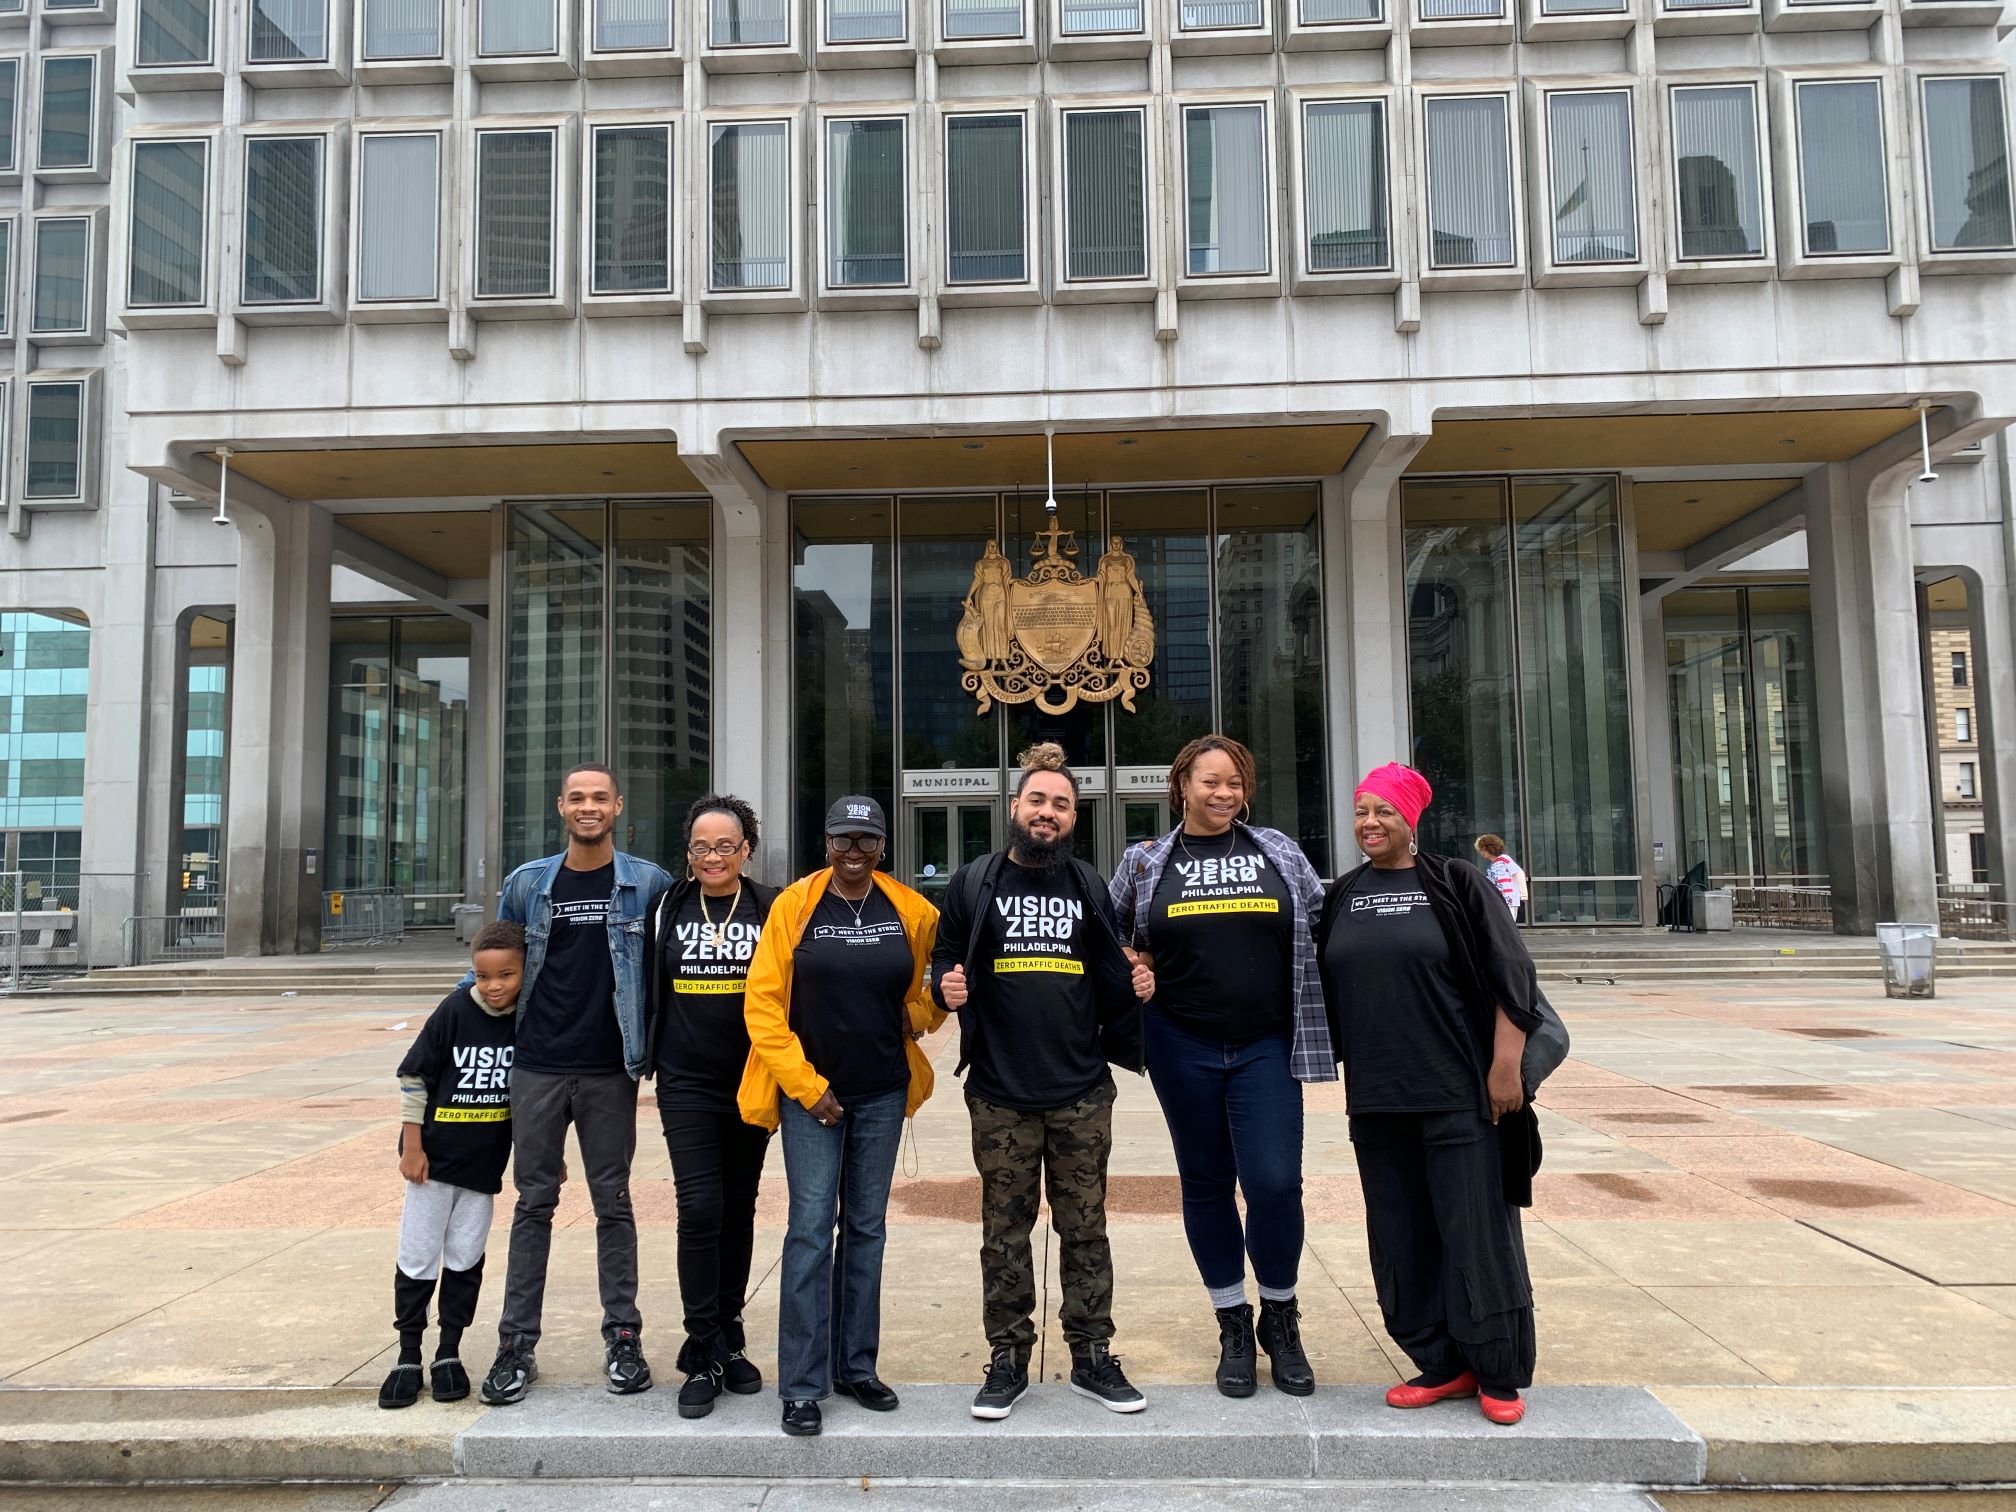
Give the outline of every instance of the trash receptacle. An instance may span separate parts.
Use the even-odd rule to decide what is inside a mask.
[[[1694,890],[1691,895],[1692,924],[1695,931],[1731,931],[1733,927],[1733,892],[1727,888]]]
[[[1937,926],[1930,924],[1883,922],[1875,926],[1887,997],[1895,998],[1929,998],[1935,996]]]
[[[485,923],[483,905],[472,903],[455,904],[452,910],[457,940],[464,943],[470,942]]]

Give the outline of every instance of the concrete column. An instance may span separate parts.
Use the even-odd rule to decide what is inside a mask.
[[[1972,647],[1970,674],[1973,691],[1987,868],[1990,884],[2000,889],[1999,897],[2008,900],[2012,866],[2016,866],[2016,623],[2012,623],[2009,585],[1995,581],[2003,563],[1995,561],[1995,572],[1968,579],[1968,616]]]
[[[1641,868],[1656,884],[1672,882],[1685,870],[1679,864],[1679,825],[1673,757],[1672,713],[1663,621],[1664,597],[1639,596],[1639,693],[1634,705],[1642,716],[1641,770],[1644,777],[1645,814],[1641,829],[1651,844],[1641,859]],[[1644,922],[1656,923],[1656,913],[1648,909]]]
[[[331,519],[320,507],[270,496],[241,502],[242,488],[234,479],[232,510],[240,545],[234,653],[226,879],[226,951],[233,956],[314,952],[319,946],[323,868],[308,874],[307,851],[323,852],[326,791]]]
[[[1937,921],[1931,810],[1906,468],[1860,460],[1830,465],[1808,478],[1808,540],[1815,635],[1816,697],[1835,929],[1845,934],[1870,933],[1878,920]]]
[[[463,900],[490,906],[499,878],[493,877],[487,854],[489,815],[493,803],[490,779],[491,702],[490,620],[471,626],[465,762],[465,858],[463,884]]]

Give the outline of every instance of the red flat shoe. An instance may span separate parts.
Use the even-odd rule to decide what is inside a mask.
[[[1510,1399],[1495,1397],[1479,1392],[1478,1403],[1482,1414],[1493,1423],[1510,1426],[1522,1421],[1525,1411],[1525,1400],[1519,1396]]]
[[[1389,1406],[1405,1409],[1425,1407],[1444,1400],[1468,1397],[1476,1394],[1478,1387],[1474,1373],[1467,1371],[1441,1386],[1422,1386],[1409,1383],[1398,1384],[1388,1389],[1385,1399]]]

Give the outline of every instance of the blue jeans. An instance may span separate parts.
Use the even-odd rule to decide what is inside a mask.
[[[1145,1017],[1148,1072],[1169,1127],[1180,1180],[1186,1236],[1205,1286],[1214,1290],[1243,1287],[1248,1254],[1257,1284],[1272,1291],[1293,1292],[1305,1235],[1302,1196],[1303,1097],[1301,1084],[1290,1074],[1290,1037],[1284,1033],[1239,1046],[1188,1031],[1152,1009]],[[1245,1197],[1246,1219],[1243,1230],[1234,1187]]]
[[[879,1349],[880,1293],[888,1201],[902,1132],[906,1091],[900,1088],[885,1095],[850,1102],[839,1125],[828,1129],[791,1098],[781,1098],[781,1140],[787,1176],[789,1212],[780,1270],[778,1371],[780,1397],[786,1400],[824,1400],[835,1380],[856,1381],[875,1376]]]

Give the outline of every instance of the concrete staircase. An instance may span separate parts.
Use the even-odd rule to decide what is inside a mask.
[[[333,951],[320,956],[272,957],[230,962],[198,961],[129,968],[99,968],[82,977],[51,983],[51,992],[66,996],[174,996],[267,1000],[293,996],[437,1001],[452,987],[468,964],[466,954],[444,950],[404,959],[361,959]]]
[[[1526,937],[1543,983],[1577,981],[1633,985],[1655,982],[1850,980],[1881,981],[1880,959],[1874,938],[1737,930],[1709,935],[1579,933],[1567,937],[1529,930]],[[2016,941],[1940,940],[1935,960],[1938,980],[2016,977]]]

